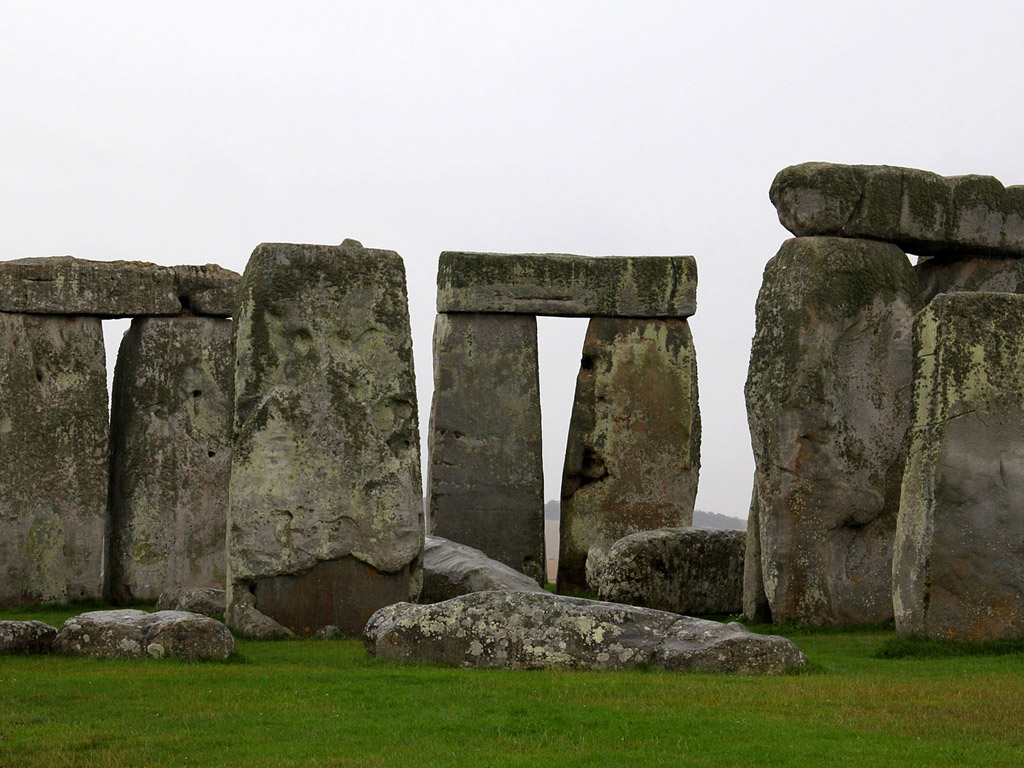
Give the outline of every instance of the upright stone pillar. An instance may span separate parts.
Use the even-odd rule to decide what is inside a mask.
[[[365,248],[348,239],[340,247],[264,243],[254,251],[244,274],[235,326],[235,425],[231,472],[228,541],[228,621],[241,629],[251,622],[251,607],[300,635],[331,624],[350,634],[360,634],[370,614],[384,605],[414,598],[419,594],[424,531],[415,385],[404,267],[398,253]]]
[[[897,632],[958,641],[1024,639],[1024,343],[1018,330],[1024,326],[1024,295],[956,293],[937,296],[919,315],[914,325],[914,413],[897,530],[893,578],[893,596]]]
[[[680,319],[643,319],[598,317],[591,319],[585,339],[567,445],[561,498],[561,524],[558,591],[585,590],[587,554],[597,557],[618,539],[635,532],[691,524],[699,470],[700,423],[697,396],[697,364],[688,323]]]
[[[896,246],[864,240],[817,237],[789,239],[766,267],[756,309],[756,331],[752,346],[746,398],[757,476],[755,499],[759,535],[748,540],[748,546],[759,546],[763,588],[774,620],[791,619],[821,625],[878,623],[892,619],[890,580],[893,542],[904,461],[903,441],[909,422],[911,370],[911,332],[918,291],[914,273],[905,254]],[[748,611],[759,612],[757,594],[747,594],[744,601]],[[748,590],[757,590],[757,579],[748,573]]]
[[[543,475],[536,318],[532,315],[460,313],[437,315],[434,336],[434,391],[429,434],[430,461],[428,482],[431,529],[433,534],[471,546],[543,583],[544,578]]]
[[[105,356],[101,324],[98,318],[0,313],[0,548],[0,606],[102,598],[103,547],[107,513],[107,474],[108,442]]]
[[[206,317],[184,317],[136,318],[123,338],[114,375],[111,415],[111,516],[109,597],[116,602],[157,598],[163,590],[181,588],[210,587],[225,588],[225,540],[231,448],[233,367],[230,320]]]

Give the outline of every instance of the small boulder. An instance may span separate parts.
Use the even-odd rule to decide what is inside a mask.
[[[739,613],[742,609],[743,573],[746,531],[721,530],[693,527],[671,527],[631,534],[616,541],[603,556],[587,563],[588,585],[604,600],[690,615]]]
[[[0,621],[0,655],[13,654],[45,654],[51,652],[57,629],[40,621]]]
[[[293,632],[265,614],[259,611],[255,606],[255,596],[248,590],[238,589],[235,600],[227,606],[225,613],[225,621],[236,633],[248,639],[265,640],[273,640],[295,638]]]
[[[186,660],[221,659],[231,656],[236,650],[235,640],[225,625],[209,617],[182,611],[161,611],[154,613],[131,609],[88,612],[67,620],[58,631],[54,643],[55,652],[67,655],[77,655],[98,658],[137,658],[145,655],[174,657]]]
[[[156,611],[185,611],[199,614],[220,620],[224,619],[226,603],[225,590],[213,588],[193,588],[168,590],[161,593],[156,605]]]
[[[420,603],[432,603],[473,592],[491,590],[507,590],[537,592],[545,591],[533,579],[501,562],[491,559],[479,550],[441,537],[426,536],[423,567],[424,580]]]
[[[806,657],[794,643],[782,637],[754,634],[738,623],[724,624],[655,610],[543,593],[489,591],[478,592],[430,605],[400,603],[377,610],[368,623],[363,636],[369,654],[384,658],[417,660],[471,667],[519,669],[620,669],[643,665],[671,671],[731,672],[779,674],[806,664]]]

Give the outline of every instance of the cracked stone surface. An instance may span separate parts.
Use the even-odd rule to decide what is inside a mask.
[[[893,591],[897,632],[960,641],[1024,639],[1024,347],[1018,330],[1024,326],[1024,296],[1007,294],[961,293],[937,296],[919,315],[914,326],[913,420],[896,537]]]
[[[753,519],[757,521],[747,546],[759,554],[761,583],[773,619],[793,619],[817,625],[870,624],[892,619],[891,578],[892,550],[904,462],[904,438],[910,421],[911,347],[913,318],[917,308],[917,280],[905,254],[893,245],[857,239],[807,237],[788,240],[766,267],[756,307],[756,326],[745,393],[756,471]],[[749,611],[757,611],[760,595],[748,594],[744,599]],[[758,589],[758,579],[748,571],[748,589]]]
[[[224,659],[235,653],[236,645],[231,633],[224,624],[206,616],[182,611],[162,611],[154,613],[130,609],[87,612],[68,619],[58,630],[53,646],[54,653],[101,658],[173,657],[191,661],[205,659]]]
[[[436,536],[426,536],[423,565],[423,589],[420,599],[421,603],[438,602],[471,592],[493,590],[512,590],[538,592],[545,591],[534,579],[498,561],[489,558],[480,550]]]
[[[543,593],[490,591],[478,592],[429,605],[397,604],[379,610],[369,621],[363,636],[368,652],[381,658],[406,659],[471,667],[518,669],[575,669],[608,670],[645,666],[672,671],[727,672],[778,674],[804,666],[807,658],[789,639],[752,633],[738,623],[724,624],[655,610]]]

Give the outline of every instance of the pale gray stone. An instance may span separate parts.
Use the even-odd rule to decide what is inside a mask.
[[[154,599],[166,590],[199,587],[224,588],[226,576],[225,541],[231,449],[233,365],[230,320],[202,317],[136,318],[121,343],[114,379],[111,406],[111,516],[109,597],[115,602]]]
[[[102,568],[108,492],[108,439],[105,353],[100,319],[95,318],[46,316],[0,313],[0,548],[0,606],[102,598]]]
[[[650,257],[591,257],[561,254],[510,254],[443,252],[439,259],[437,312],[507,313],[583,317],[598,316],[687,318],[696,312],[697,263],[692,256]]]
[[[894,243],[906,251],[923,255],[974,254],[1024,256],[1024,186],[1005,187],[994,177],[974,175],[946,177],[920,170],[887,166],[844,165],[815,162],[791,166],[778,173],[769,192],[783,226],[798,236],[826,235],[881,240]]]
[[[911,342],[917,290],[914,273],[904,253],[890,244],[842,238],[798,238],[787,241],[766,268],[756,308],[756,327],[746,388],[746,400],[758,480],[756,492],[761,568],[764,590],[774,620],[792,619],[818,625],[870,624],[892,620],[890,580],[893,541],[905,453],[903,445],[910,415]]]
[[[588,586],[603,600],[689,615],[734,614],[742,611],[743,569],[746,535],[744,531],[731,531],[692,527],[670,527],[631,534],[616,541],[592,567],[589,559],[587,566]]]
[[[436,535],[471,546],[540,582],[544,580],[543,496],[543,470],[536,319],[530,315],[438,314],[434,332],[434,389],[430,423],[428,488],[431,531]]]
[[[200,614],[223,621],[226,608],[226,593],[224,589],[210,588],[178,588],[161,593],[156,604],[156,608],[159,612],[163,610],[184,611]]]
[[[747,522],[743,577],[743,592],[742,601],[744,618],[750,622],[771,623],[771,611],[765,592],[763,581],[760,536],[759,511],[760,502],[758,493],[759,479],[756,471]]]
[[[940,293],[970,292],[999,292],[1024,294],[1024,260],[1016,258],[955,258],[929,258],[919,260],[915,268],[919,283],[919,300],[922,307]]]
[[[491,559],[479,550],[441,537],[426,536],[423,563],[423,589],[420,599],[420,603],[433,603],[476,591],[499,590],[544,591],[534,579],[498,561]]]
[[[652,320],[617,318],[592,318],[585,338],[568,437],[562,483],[558,588],[565,593],[586,589],[586,561],[596,548],[605,549],[622,537],[638,531],[691,524],[699,472],[700,438],[696,358],[689,328],[686,320]]]
[[[608,670],[644,666],[673,671],[730,672],[779,674],[805,665],[807,659],[795,644],[782,637],[753,634],[737,623],[724,624],[655,610],[542,593],[491,591],[477,592],[429,605],[397,604],[380,609],[368,622],[364,636],[367,650],[377,657],[418,660],[462,666],[516,669],[579,669]]]
[[[256,609],[256,597],[247,589],[236,589],[233,599],[226,603],[225,616],[225,623],[241,636],[248,639],[263,640],[271,640],[288,639],[296,636],[293,632],[268,616]]]
[[[87,656],[95,658],[136,658],[148,655],[159,657],[166,656],[191,661],[205,659],[225,659],[236,652],[235,640],[225,625],[211,618],[197,614],[178,611],[164,611],[153,613],[130,609],[88,612],[68,619],[58,631],[54,643],[54,652],[66,655]]]
[[[0,621],[0,655],[11,654],[46,654],[51,652],[57,629],[43,622],[34,621]]]
[[[89,315],[103,317],[158,316],[189,314],[228,317],[233,315],[240,275],[216,265],[185,265],[166,267],[144,262],[94,261],[62,256],[19,259],[0,263],[0,311],[60,315]]]
[[[1024,326],[1024,295],[960,293],[937,296],[919,315],[914,325],[914,413],[896,537],[893,586],[897,632],[960,641],[1024,639],[1024,342],[1018,330]]]
[[[228,535],[228,623],[237,628],[230,606],[248,593],[255,595],[255,608],[289,629],[310,634],[329,623],[356,634],[376,608],[401,599],[416,599],[421,584],[420,563],[424,535],[416,397],[404,265],[396,252],[364,248],[351,239],[338,246],[262,244],[254,252],[245,271],[235,323],[235,404]]]

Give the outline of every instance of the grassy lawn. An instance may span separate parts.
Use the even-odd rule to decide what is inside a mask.
[[[187,664],[170,660],[103,661],[50,657],[0,657],[0,766],[215,766],[530,766],[889,766],[1018,766],[1024,763],[1024,654],[883,660],[873,654],[894,635],[886,629],[828,633],[794,629],[783,632],[803,648],[812,662],[807,673],[783,677],[738,677],[639,671],[610,673],[459,670],[374,660],[357,641],[240,642],[237,659],[221,663]],[[31,612],[1,611],[0,619],[36,618],[56,624],[78,609]]]

